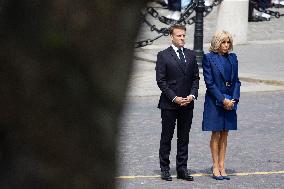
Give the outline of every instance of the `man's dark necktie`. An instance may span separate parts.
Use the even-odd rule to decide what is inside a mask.
[[[185,59],[183,53],[181,49],[178,49],[179,57],[182,64],[185,64]]]

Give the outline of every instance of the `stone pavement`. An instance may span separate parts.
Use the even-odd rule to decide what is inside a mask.
[[[242,83],[241,90],[241,98],[238,113],[238,132],[230,132],[226,159],[227,170],[232,176],[231,181],[216,181],[210,178],[210,171],[211,161],[209,145],[210,133],[201,131],[201,127],[205,88],[201,68],[200,73],[201,79],[200,83],[199,98],[195,104],[194,117],[190,136],[188,169],[195,175],[195,182],[180,181],[174,178],[172,182],[162,181],[159,177],[158,153],[160,133],[160,111],[156,108],[160,93],[155,80],[155,64],[157,52],[169,46],[170,40],[166,36],[155,41],[153,45],[135,50],[134,65],[134,70],[131,76],[125,110],[122,117],[118,152],[119,156],[118,162],[119,168],[116,181],[120,189],[159,188],[189,188],[204,189],[226,188],[239,189],[255,188],[259,189],[274,188],[279,189],[284,187],[284,132],[283,121],[284,113],[283,109],[284,103],[283,99],[284,93],[284,16],[279,19],[273,18],[268,22],[249,23],[248,34],[248,44],[234,45],[234,52],[238,55],[239,65],[239,76]],[[207,52],[210,39],[215,31],[216,15],[216,6],[213,12],[205,18],[204,27],[204,51]],[[172,142],[171,165],[172,173],[175,177],[176,134]],[[139,38],[146,39],[156,36],[155,32],[150,32],[148,27],[142,26]],[[194,25],[187,26],[187,46],[192,49]],[[160,10],[162,15],[166,15],[166,10]],[[284,9],[277,9],[284,14]]]
[[[188,167],[195,180],[194,182],[190,182],[179,180],[174,177],[172,182],[167,182],[160,179],[159,163],[158,152],[161,128],[160,111],[156,108],[159,96],[154,96],[132,97],[127,100],[126,109],[124,113],[120,130],[120,141],[118,161],[119,168],[116,181],[119,189],[217,189],[221,188],[226,189],[283,189],[284,183],[284,123],[283,119],[284,115],[283,102],[284,91],[272,91],[270,92],[252,92],[242,93],[238,111],[238,131],[230,131],[228,141],[228,145],[226,159],[225,163],[227,172],[231,175],[231,181],[217,181],[210,178],[211,157],[209,148],[210,132],[201,132],[201,126],[204,98],[204,96],[200,96],[195,104],[193,123],[189,138],[189,154]],[[177,136],[175,134],[172,141],[172,147],[170,159],[171,163],[171,174],[176,177],[175,166],[176,142]]]

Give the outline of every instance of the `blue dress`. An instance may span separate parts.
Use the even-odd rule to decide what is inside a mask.
[[[230,53],[224,56],[218,54],[218,53],[211,52],[203,56],[203,73],[204,79],[206,86],[206,90],[204,106],[202,126],[202,131],[220,131],[237,130],[237,117],[236,110],[227,110],[217,104],[223,103],[224,98],[224,94],[230,95],[234,99],[238,102],[240,97],[240,88],[241,84],[238,77],[238,63],[236,55],[234,53]]]
[[[230,82],[231,80],[232,65],[231,64],[228,58],[228,54],[224,54],[226,55],[221,56],[223,55],[219,55],[221,61],[220,62],[224,68],[224,77],[226,82]]]

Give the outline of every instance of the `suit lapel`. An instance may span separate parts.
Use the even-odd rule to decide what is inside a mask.
[[[229,61],[231,64],[232,71],[231,74],[231,80],[232,82],[234,77],[235,71],[235,59],[233,58],[234,57],[229,54],[228,59],[229,57]]]
[[[220,58],[219,54],[215,53],[212,53],[213,56],[212,57],[213,62],[221,74],[221,75],[225,81],[225,79],[224,68],[220,62],[222,61],[221,56]]]
[[[171,47],[170,46],[169,50],[172,57],[174,58],[175,62],[184,74],[185,74],[185,70],[182,65],[181,66],[180,60],[177,55],[173,48]]]

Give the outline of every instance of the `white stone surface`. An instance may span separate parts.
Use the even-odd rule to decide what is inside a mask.
[[[217,31],[222,30],[229,31],[232,35],[234,40],[234,44],[243,44],[247,43],[248,20],[248,0],[223,0],[223,1],[219,7],[218,5],[217,16]]]

